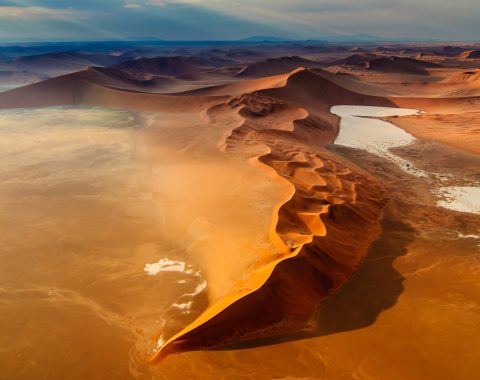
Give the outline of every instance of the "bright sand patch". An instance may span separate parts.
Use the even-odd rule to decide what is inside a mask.
[[[380,117],[410,115],[418,114],[419,110],[384,107],[362,106],[353,106],[342,105],[332,107],[331,112],[341,117],[340,129],[334,144],[365,150],[369,152],[393,161],[405,171],[410,174],[422,177],[427,177],[427,173],[413,166],[410,162],[395,155],[388,150],[394,147],[408,145],[414,142],[415,138],[406,132],[390,123],[376,119],[372,119],[372,117]]]
[[[444,197],[444,199],[438,201],[438,206],[457,211],[473,213],[480,214],[480,187],[465,186],[467,187],[453,186],[451,187],[444,187],[440,189],[440,195]]]
[[[361,106],[349,106],[343,105],[332,107],[331,112],[341,117],[340,130],[335,144],[342,145],[365,150],[369,152],[388,159],[394,162],[406,172],[415,176],[427,178],[436,174],[427,172],[417,168],[410,162],[390,152],[390,148],[407,145],[416,141],[413,136],[392,124],[381,120],[368,118],[365,116],[372,117],[401,116],[418,114],[418,110],[397,108]],[[457,211],[472,213],[480,213],[480,188],[472,186],[461,187],[455,186],[451,187],[442,187],[437,191],[441,198],[437,202],[437,206]]]

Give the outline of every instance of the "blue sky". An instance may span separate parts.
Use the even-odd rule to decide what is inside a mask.
[[[7,41],[52,40],[96,40],[160,38],[170,40],[223,40],[243,38],[253,35],[272,35],[297,39],[320,38],[331,35],[348,35],[365,33],[385,38],[418,39],[472,40],[480,38],[480,0],[474,0],[321,0],[298,0],[294,1],[278,0],[80,0],[76,1],[56,0],[0,0],[0,40]]]

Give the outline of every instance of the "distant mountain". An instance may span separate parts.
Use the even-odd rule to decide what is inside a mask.
[[[269,36],[251,36],[246,38],[238,40],[240,42],[279,42],[292,41],[292,39],[287,38],[283,37]]]
[[[383,41],[387,40],[387,39],[380,37],[371,35],[364,33],[358,33],[360,34],[348,35],[330,35],[323,37],[321,37],[321,40],[325,40],[331,42],[372,42]]]

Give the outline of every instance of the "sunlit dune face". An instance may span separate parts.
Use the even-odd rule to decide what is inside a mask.
[[[152,179],[158,205],[163,210],[166,223],[164,227],[170,242],[187,254],[188,258],[201,268],[208,285],[208,298],[212,303],[224,296],[239,289],[253,270],[285,253],[286,247],[272,243],[271,234],[274,229],[275,208],[281,204],[283,199],[291,195],[291,189],[288,183],[280,182],[275,175],[248,163],[246,159],[219,151],[217,143],[225,132],[225,128],[207,128],[191,117],[170,116],[165,114],[154,118],[152,126],[142,135],[152,164]]]

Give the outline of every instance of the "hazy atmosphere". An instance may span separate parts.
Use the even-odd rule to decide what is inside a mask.
[[[239,39],[255,35],[269,35],[294,39],[333,39],[339,36],[354,36],[361,39],[426,40],[472,40],[480,34],[480,24],[477,19],[480,12],[480,3],[475,0],[461,0],[453,2],[445,0],[398,1],[382,0],[302,0],[296,1],[274,0],[257,1],[253,0],[107,0],[103,1],[85,0],[76,2],[61,0],[10,0],[0,2],[0,40],[5,41],[142,39],[205,40]]]

